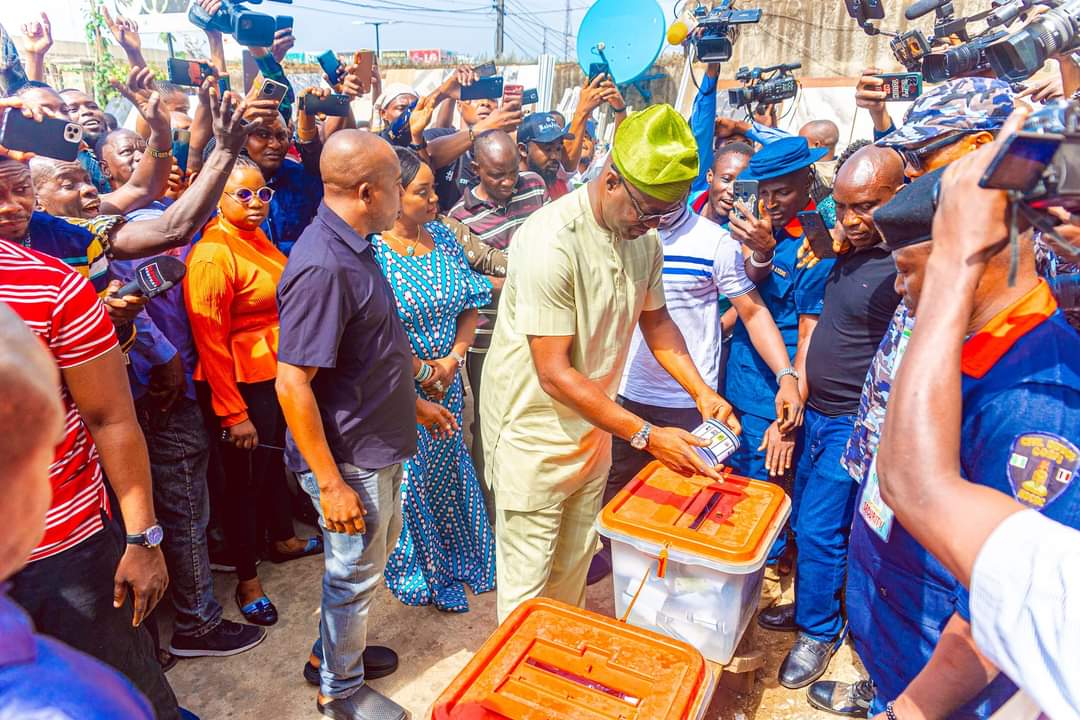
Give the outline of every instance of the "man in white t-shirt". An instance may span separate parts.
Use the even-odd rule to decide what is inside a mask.
[[[746,274],[740,244],[721,226],[687,209],[668,226],[658,228],[664,256],[663,282],[669,313],[683,334],[690,354],[702,377],[710,387],[716,387],[719,379],[722,337],[721,328],[720,297],[727,297],[747,328],[755,348],[775,374],[781,375],[781,391],[778,395],[778,415],[784,411],[779,399],[788,384],[795,389],[799,381],[794,373],[783,373],[792,367],[783,339],[770,313]],[[657,427],[671,426],[692,430],[702,423],[702,419],[693,399],[659,364],[643,340],[640,330],[635,330],[617,402]],[[616,437],[613,441],[612,462],[604,498],[605,505],[652,459],[649,454],[632,448],[628,443]],[[602,579],[610,568],[606,551],[596,556],[589,574],[590,583]],[[803,409],[801,403],[793,408],[789,402],[782,431],[786,432],[801,423]]]

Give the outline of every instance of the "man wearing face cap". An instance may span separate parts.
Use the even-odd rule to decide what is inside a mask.
[[[682,212],[691,183],[698,173],[696,145],[687,122],[669,105],[656,105],[627,119],[616,132],[611,160],[597,179],[533,214],[518,230],[483,379],[480,405],[488,482],[493,486],[495,501],[499,617],[504,620],[520,602],[540,595],[583,606],[589,561],[598,548],[595,525],[611,460],[612,434],[651,454],[676,472],[720,477],[715,468],[706,466],[692,449],[707,443],[679,428],[654,427],[614,402],[635,325],[661,365],[691,395],[703,417],[726,420],[737,429],[729,404],[703,381],[665,305],[662,280],[663,254],[654,230],[664,219]]]

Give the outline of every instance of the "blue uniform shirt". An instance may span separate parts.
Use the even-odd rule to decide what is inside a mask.
[[[776,232],[777,241],[771,274],[757,289],[782,335],[790,357],[794,360],[798,339],[799,315],[818,315],[822,312],[825,285],[835,260],[825,260],[810,268],[796,268],[798,250],[803,242],[802,234],[795,236],[783,229]],[[762,417],[775,417],[774,397],[778,390],[774,373],[754,348],[744,324],[740,321],[735,325],[727,367],[725,397],[742,413],[748,413]]]
[[[276,191],[271,203],[269,215],[261,228],[274,245],[285,255],[289,255],[294,244],[304,230],[313,220],[323,197],[323,183],[319,177],[305,170],[302,164],[286,158],[279,169],[266,184]]]
[[[149,703],[124,676],[101,662],[51,638],[34,633],[31,623],[25,612],[7,597],[0,588],[0,675],[0,717],[19,718],[57,717],[87,720],[152,720],[155,714]]]
[[[961,471],[965,479],[999,490],[1073,528],[1080,528],[1080,483],[1073,481],[1080,459],[1080,338],[1057,309],[1047,285],[1041,281],[1038,287],[992,321],[966,343],[963,354]],[[868,476],[852,527],[846,608],[854,645],[878,690],[872,714],[897,697],[927,663],[944,628],[954,613],[968,618],[968,600],[966,590],[894,519],[882,524],[866,506],[876,481]],[[1003,674],[953,717],[988,717],[1016,691]]]

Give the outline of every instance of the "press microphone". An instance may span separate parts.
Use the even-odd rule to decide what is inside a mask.
[[[949,3],[952,0],[917,0],[905,10],[905,17],[909,20],[915,20]]]
[[[153,258],[145,262],[137,268],[134,279],[115,292],[113,297],[123,297],[127,295],[142,295],[151,299],[173,287],[182,280],[186,273],[186,266],[184,262],[176,258],[167,255]]]

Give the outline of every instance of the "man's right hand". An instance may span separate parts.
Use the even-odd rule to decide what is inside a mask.
[[[693,448],[698,447],[706,447],[711,443],[680,428],[670,427],[654,427],[650,432],[646,450],[669,469],[686,477],[701,475],[717,480],[721,479],[721,475],[716,468],[706,464]]]
[[[102,9],[105,23],[116,41],[127,54],[141,53],[141,39],[138,33],[138,25],[134,20],[118,14],[115,19],[111,15],[107,6],[103,4]]]
[[[502,130],[509,133],[514,132],[521,123],[524,118],[520,105],[510,104],[506,106],[501,106],[493,110],[488,117],[476,123],[474,127],[474,134],[478,136],[484,132],[491,130]]]
[[[579,115],[589,115],[604,103],[606,95],[614,85],[606,74],[599,74],[589,83],[582,88],[576,112]]]
[[[324,527],[331,532],[345,533],[349,535],[363,534],[367,528],[363,517],[367,512],[358,494],[342,480],[340,479],[324,488],[320,483],[320,502],[323,518]]]

